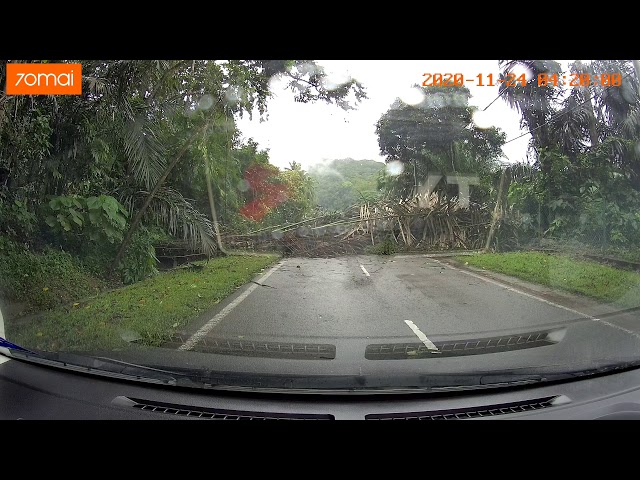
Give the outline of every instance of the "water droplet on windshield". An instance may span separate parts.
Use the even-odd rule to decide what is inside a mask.
[[[319,69],[318,66],[312,63],[301,63],[303,64],[296,65],[294,68],[296,71],[304,75],[308,74],[309,75],[317,74]]]
[[[273,76],[272,76],[269,81],[269,91],[272,92],[279,92],[284,90],[286,83],[282,76],[278,74]]]
[[[240,102],[242,98],[244,92],[241,87],[237,87],[233,88],[228,88],[225,92],[225,97],[228,103],[234,105]]]
[[[198,103],[198,109],[202,110],[206,110],[210,109],[213,105],[213,97],[210,95],[206,94],[201,97]]]
[[[512,69],[510,73],[515,74],[515,78],[519,78],[523,73],[525,76],[525,80],[528,82],[534,75],[532,71],[527,67],[521,64],[516,64]]]
[[[245,192],[248,190],[249,190],[250,186],[248,181],[244,179],[242,179],[238,181],[237,187],[240,191]]]
[[[484,129],[493,126],[493,119],[489,113],[482,110],[476,110],[473,114],[473,121],[478,128]]]
[[[351,79],[350,75],[346,72],[332,71],[327,71],[326,76],[321,79],[322,86],[328,90],[333,90],[350,81]]]
[[[124,330],[120,332],[120,336],[124,341],[129,342],[134,342],[142,338],[140,334],[134,331],[130,330]]]
[[[388,175],[397,176],[401,174],[403,172],[404,168],[403,164],[399,161],[390,161],[386,166],[386,171]]]
[[[399,97],[405,104],[410,105],[417,105],[423,102],[425,98],[424,94],[419,88],[411,87],[400,93]]]

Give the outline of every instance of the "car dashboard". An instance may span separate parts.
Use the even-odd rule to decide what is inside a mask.
[[[487,420],[549,420],[640,419],[640,369],[632,369],[575,380],[502,387],[494,386],[478,390],[429,393],[397,394],[350,392],[317,394],[311,393],[270,393],[259,390],[206,390],[164,386],[69,371],[35,364],[23,360],[4,358],[0,368],[0,418],[6,420]]]

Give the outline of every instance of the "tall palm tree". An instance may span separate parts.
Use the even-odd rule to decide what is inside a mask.
[[[501,79],[506,80],[508,75],[517,67],[524,67],[530,72],[530,77],[524,86],[517,82],[515,86],[511,86],[506,82],[500,83],[499,92],[508,105],[517,110],[522,115],[521,126],[528,129],[531,135],[531,146],[536,155],[536,160],[547,183],[547,201],[553,196],[551,184],[552,157],[546,155],[546,150],[555,146],[556,142],[554,132],[554,116],[559,95],[559,88],[550,85],[546,87],[538,87],[538,75],[542,74],[553,75],[562,75],[561,67],[558,62],[550,60],[502,60],[498,62],[501,69]],[[550,222],[548,205],[541,205],[541,229],[546,231]]]
[[[634,188],[640,191],[640,109],[639,80],[631,60],[598,60],[593,62],[593,69],[595,73],[606,74],[621,74],[621,84],[617,86],[602,86],[596,87],[595,106],[600,121],[603,125],[603,129],[609,139],[610,155],[613,160],[614,165],[622,169]]]
[[[593,148],[601,143],[597,120],[594,108],[594,96],[593,91],[595,87],[590,85],[571,88],[569,94],[562,103],[562,108],[559,113],[557,123],[558,127],[556,131],[558,135],[561,148],[570,158],[574,158],[577,153],[583,152],[588,148]],[[575,61],[569,67],[570,74],[585,75],[589,78],[595,74],[593,67],[580,61]]]

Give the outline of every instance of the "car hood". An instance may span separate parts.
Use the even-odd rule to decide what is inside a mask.
[[[254,338],[211,338],[191,350],[144,347],[133,344],[127,350],[96,352],[31,352],[17,348],[9,349],[12,357],[44,362],[52,366],[74,366],[91,373],[114,374],[136,380],[143,380],[199,388],[270,390],[297,392],[399,392],[450,391],[481,388],[509,387],[603,373],[624,368],[635,368],[640,360],[640,338],[637,333],[614,322],[624,319],[628,312],[620,312],[604,320],[589,318],[526,329],[434,336],[426,343],[413,336],[383,337],[288,337],[262,336]]]

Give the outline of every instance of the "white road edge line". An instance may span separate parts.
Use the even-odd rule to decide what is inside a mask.
[[[4,347],[0,347],[0,364],[4,363],[10,360],[11,359],[7,356],[4,355],[10,355],[9,350],[9,349]],[[0,311],[0,337],[5,338],[4,320],[3,317],[1,309]]]
[[[360,265],[360,267],[366,276],[370,276],[369,272],[367,271],[363,265]]]
[[[259,285],[253,283],[240,295],[220,311],[196,332],[182,345],[177,350],[190,350],[205,336],[226,316],[255,290]],[[262,283],[273,273],[282,266],[283,262],[280,262],[270,269],[258,282]]]
[[[403,320],[428,349],[433,351],[435,351],[431,353],[442,353],[438,349],[427,337],[424,333],[420,331],[418,327],[410,320]]]
[[[458,268],[433,258],[430,259],[443,265],[449,268],[498,286],[505,289],[537,300],[550,305],[587,318],[593,321],[599,322],[612,328],[620,330],[637,338],[640,339],[640,334],[628,329],[593,316],[545,299],[528,293],[506,285],[492,279],[487,278],[481,275]]]

